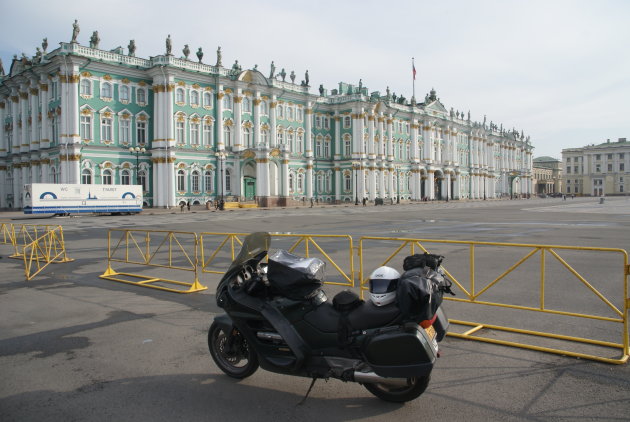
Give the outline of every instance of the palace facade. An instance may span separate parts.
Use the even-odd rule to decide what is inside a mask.
[[[308,71],[301,84],[273,67],[266,77],[257,68],[244,70],[236,63],[230,68],[222,67],[220,49],[215,65],[204,64],[198,51],[198,60],[172,56],[168,38],[167,53],[146,59],[134,56],[135,46],[126,55],[121,48],[109,51],[99,49],[97,40],[88,47],[73,41],[49,52],[38,50],[36,57],[14,57],[7,75],[0,70],[0,208],[20,209],[24,183],[142,184],[146,207],[171,207],[187,201],[197,205],[223,198],[227,201],[255,201],[262,206],[282,206],[309,201],[340,203],[376,199],[416,201],[428,199],[494,198],[532,193],[532,146],[528,138],[514,130],[504,130],[502,126],[471,121],[470,115],[445,109],[433,89],[422,102],[368,89],[362,85],[342,84],[330,91],[320,86],[317,93],[310,93]]]

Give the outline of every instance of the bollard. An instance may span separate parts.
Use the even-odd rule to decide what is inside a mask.
[[[600,204],[604,204],[605,199],[604,197],[600,197],[600,201],[599,202]]]

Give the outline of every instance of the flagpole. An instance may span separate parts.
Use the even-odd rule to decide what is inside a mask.
[[[412,92],[413,90],[413,96],[412,96],[415,100],[415,77],[416,75],[414,58],[412,56],[412,69],[413,83],[413,87]]]

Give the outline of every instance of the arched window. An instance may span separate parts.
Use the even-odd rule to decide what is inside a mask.
[[[230,146],[232,145],[231,132],[231,126],[227,125],[224,125],[224,143],[226,146]]]
[[[213,132],[212,121],[210,120],[204,120],[203,125],[203,137],[202,141],[204,146],[212,146],[213,142]]]
[[[301,154],[303,153],[303,143],[304,145],[303,139],[304,141],[304,136],[302,132],[298,132],[296,140],[296,153]]]
[[[192,145],[196,146],[200,144],[200,125],[199,121],[191,121],[190,126],[190,133],[191,145]]]
[[[137,102],[142,104],[146,103],[146,92],[145,90],[141,88],[137,88],[136,93]]]
[[[320,138],[316,140],[315,151],[315,157],[322,157],[322,139]]]
[[[297,120],[301,122],[303,119],[303,109],[300,107],[298,107],[296,115],[297,115]]]
[[[195,192],[200,192],[200,175],[199,171],[195,170],[194,172],[193,170],[191,177],[192,191]]]
[[[179,87],[176,91],[176,102],[179,103],[184,103],[185,101],[185,94],[184,89],[180,88]]]
[[[192,106],[199,106],[199,93],[196,91],[191,91],[190,94],[190,102]]]
[[[251,101],[248,97],[244,97],[242,103],[242,112],[245,113],[251,113]]]
[[[230,94],[225,94],[223,98],[223,108],[226,109],[232,109],[232,98]]]
[[[294,152],[298,153],[299,151],[293,149],[295,148],[294,143],[294,132],[292,131],[288,131],[287,134],[287,144],[291,150],[294,150]]]
[[[179,169],[177,173],[177,190],[180,192],[185,192],[186,188],[185,181],[185,172],[183,169]]]
[[[276,109],[276,114],[277,118],[283,119],[284,117],[284,108],[282,104],[277,104]]]
[[[291,173],[289,175],[289,192],[292,193],[293,193],[294,189],[294,175],[295,174]]]
[[[121,85],[123,86],[120,86],[119,95],[119,100],[123,102],[128,102],[130,97],[129,87],[125,85]]]
[[[143,187],[142,188],[143,192],[148,192],[147,177],[147,172],[144,170],[140,170],[138,173],[139,184]]]
[[[210,92],[205,92],[203,96],[204,107],[212,108],[212,96]]]
[[[266,146],[269,142],[269,132],[267,129],[263,129],[262,131],[261,129],[261,139],[262,141]]]
[[[82,79],[81,82],[81,86],[80,91],[81,89],[81,95],[91,96],[92,94],[92,84],[90,80],[88,79]]]
[[[102,84],[101,89],[101,97],[109,99],[113,98],[112,97],[112,86],[110,83],[106,82]]]
[[[225,191],[227,192],[231,192],[231,173],[229,169],[226,169],[225,174]]]
[[[87,169],[83,169],[82,171],[81,178],[81,183],[84,184],[92,184],[92,174],[91,170]]]
[[[209,193],[213,191],[213,176],[211,171],[207,169],[204,173],[204,187],[206,192]]]
[[[301,173],[299,173],[297,177],[297,190],[298,192],[302,192],[303,188],[303,174]]]
[[[344,189],[346,192],[350,192],[352,189],[352,181],[350,173],[345,173],[344,176]]]
[[[125,185],[129,185],[131,184],[131,180],[130,171],[126,169],[125,169],[121,171],[121,184]]]
[[[289,106],[287,106],[287,119],[289,120],[293,120],[294,116],[294,111],[293,107]]]
[[[351,137],[348,135],[347,134],[344,138],[344,154],[346,157],[350,157],[351,155]]]
[[[101,141],[105,141],[106,140],[110,141],[113,140],[112,134],[113,130],[112,131],[113,123],[113,119],[110,117],[105,116],[101,118]]]
[[[280,129],[278,129],[277,134],[277,145],[284,145],[284,130]]]
[[[260,104],[260,110],[262,115],[268,115],[268,103],[266,100],[262,100]]]
[[[247,126],[243,128],[243,137],[244,143],[246,147],[252,147],[253,145],[252,129]]]
[[[102,184],[106,185],[110,185],[113,184],[112,170],[108,169],[104,169],[102,172]]]

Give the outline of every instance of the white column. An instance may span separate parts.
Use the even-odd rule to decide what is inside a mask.
[[[282,196],[286,198],[289,196],[289,153],[286,148],[283,153],[283,158],[281,163],[282,167],[282,177],[283,179],[281,189]]]
[[[434,178],[435,177],[434,170],[428,170],[427,185],[428,190],[425,191],[426,195],[429,199],[435,199]]]
[[[276,108],[277,104],[275,95],[272,95],[269,106],[270,132],[270,145],[282,148],[282,146],[277,144],[277,138],[276,115]],[[304,118],[307,119],[308,115]],[[289,150],[290,148],[293,146],[289,146]]]
[[[413,163],[418,163],[420,159],[419,155],[418,142],[418,135],[419,127],[417,119],[413,119],[411,123],[411,159]]]
[[[234,140],[234,152],[242,151],[244,147],[242,139],[242,101],[243,97],[241,88],[238,88],[234,95],[233,100],[233,114],[234,126],[232,135]],[[239,177],[237,186],[240,186],[241,182]]]
[[[393,148],[393,121],[392,114],[388,114],[387,121],[387,151],[387,159],[391,161],[394,157]]]
[[[12,130],[12,142],[11,149],[12,153],[18,153],[20,148],[20,142],[19,117],[19,96],[17,90],[13,89],[11,98]]]
[[[433,150],[430,134],[430,128],[429,123],[425,121],[423,124],[423,143],[424,141],[423,150],[423,160],[429,163],[432,162],[432,148]]]
[[[342,183],[343,183],[342,178],[343,180],[342,173],[340,167],[336,166],[335,166],[334,170],[335,186],[335,202],[339,203],[341,201]]]
[[[374,134],[375,130],[374,115],[370,113],[368,116],[368,140],[367,144],[368,150],[367,152],[370,159],[373,159],[375,154],[374,141]]]
[[[334,143],[335,147],[334,152],[334,160],[338,160],[341,159],[342,153],[342,149],[341,126],[341,120],[342,120],[337,111],[336,110],[334,118],[335,126]],[[335,169],[336,181],[339,174],[340,176],[340,169]],[[340,191],[336,189],[337,194],[338,196]]]
[[[222,151],[225,147],[224,140],[223,109],[223,100],[224,94],[222,85],[217,85],[216,104],[216,130],[217,150]]]
[[[253,120],[254,118],[253,136],[254,146],[257,147],[261,141],[260,118],[260,105],[261,101],[259,92],[256,92],[253,101]],[[269,149],[269,143],[263,146]]]
[[[30,104],[31,108],[31,136],[30,151],[39,150],[40,146],[40,134],[38,129],[39,125],[39,92],[38,85],[36,81],[31,81],[31,87],[29,91]]]
[[[20,100],[19,105],[21,116],[20,140],[19,149],[20,153],[28,152],[30,146],[28,140],[29,136],[28,131],[28,88],[26,85],[22,85],[19,95]],[[62,110],[62,116],[63,114],[63,108]]]

